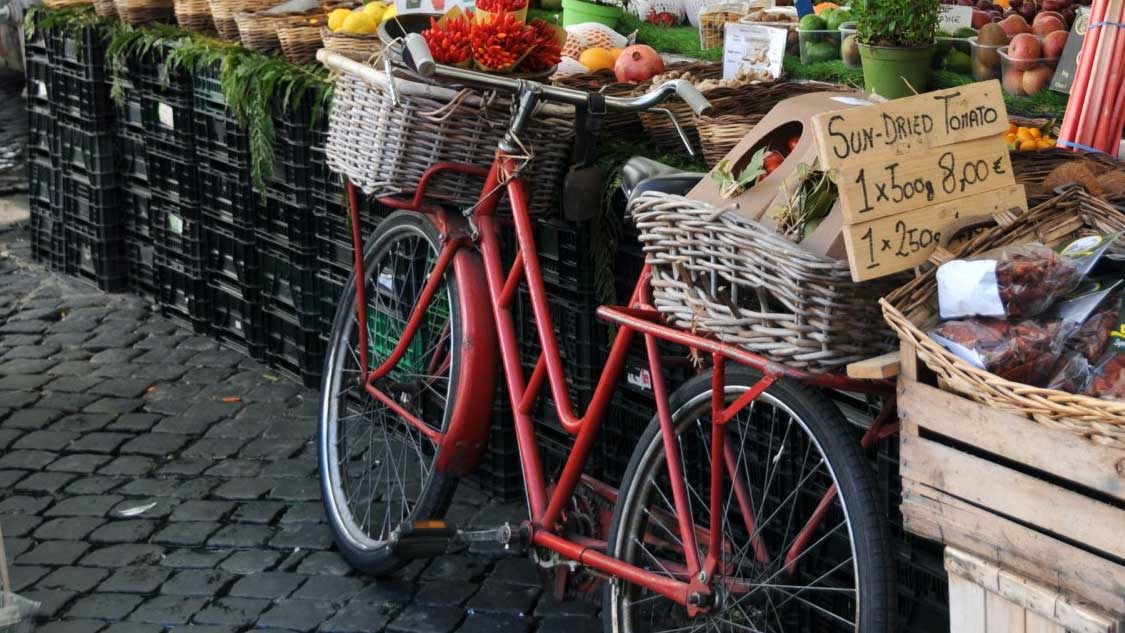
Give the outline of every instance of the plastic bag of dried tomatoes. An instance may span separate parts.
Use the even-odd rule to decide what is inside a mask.
[[[1033,317],[1043,313],[1058,299],[1074,290],[1118,235],[1109,236],[1090,236],[1072,242],[1058,252],[1042,244],[1028,244],[1004,247],[985,252],[970,259],[949,261],[938,268],[937,274],[939,311],[943,320],[977,316],[1016,319]]]

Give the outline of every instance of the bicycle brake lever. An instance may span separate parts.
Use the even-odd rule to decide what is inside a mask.
[[[669,110],[665,108],[650,108],[650,111],[656,112],[660,112],[668,116],[681,140],[687,150],[689,155],[694,158],[696,154],[689,140],[674,114]]]

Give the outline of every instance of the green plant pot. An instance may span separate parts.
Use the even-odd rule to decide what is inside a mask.
[[[595,22],[613,28],[622,16],[622,8],[613,6],[606,6],[580,0],[562,0],[563,16],[562,21],[564,27],[590,22]]]
[[[931,61],[934,51],[934,45],[917,48],[871,46],[860,43],[859,48],[866,91],[870,96],[875,94],[888,99],[895,99],[909,96],[926,91],[931,73]]]

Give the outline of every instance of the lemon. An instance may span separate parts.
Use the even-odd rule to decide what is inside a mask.
[[[377,23],[372,15],[360,11],[356,11],[349,14],[343,22],[341,29],[343,32],[353,34],[374,34],[377,29]]]
[[[577,60],[591,72],[606,69],[610,69],[614,68],[615,60],[612,51],[604,48],[589,48],[582,52]]]
[[[386,6],[377,0],[367,4],[363,9],[364,13],[370,14],[376,22],[381,21]]]
[[[351,10],[347,8],[337,8],[330,13],[328,17],[328,29],[334,32],[340,30],[344,22],[349,16],[351,14]]]
[[[386,21],[396,16],[397,14],[397,9],[395,3],[387,6],[382,15],[381,21]]]

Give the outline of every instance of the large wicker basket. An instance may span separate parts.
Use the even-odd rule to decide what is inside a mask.
[[[778,102],[791,97],[814,92],[851,90],[843,86],[816,82],[799,83],[789,82],[772,82],[745,85],[735,88],[721,87],[703,91],[704,96],[708,98],[714,110],[725,112],[737,112],[744,115],[767,114]],[[683,143],[667,115],[656,112],[642,112],[640,118],[650,138],[662,149],[675,152],[686,151]],[[661,105],[672,112],[692,144],[694,150],[698,153],[703,150],[693,112],[688,105],[674,96]],[[715,78],[721,74],[721,67],[717,64],[700,70],[697,79]],[[649,86],[643,86],[638,92],[646,91]]]
[[[116,7],[113,0],[94,0],[93,4],[95,12],[99,17],[112,18],[118,17],[117,14]]]
[[[992,407],[1017,412],[1046,425],[1086,436],[1097,442],[1125,448],[1125,402],[1110,401],[1012,382],[970,365],[931,339],[924,331],[933,323],[936,298],[936,270],[931,270],[889,294],[881,303],[885,319],[902,340],[915,348],[918,358],[937,374],[943,388]],[[1125,213],[1079,188],[1073,188],[1002,225],[984,231],[957,249],[957,256],[966,256],[1007,245],[1038,242],[1053,246],[1085,234],[1117,232],[1125,228]]]
[[[251,13],[243,12],[236,13],[234,17],[242,45],[248,49],[263,52],[276,50],[280,48],[278,29],[283,27],[312,26],[312,22],[322,21],[323,14],[319,8],[313,12],[291,13],[270,13],[266,11],[260,11]]]
[[[399,102],[396,106],[390,91],[390,78],[380,71],[378,83],[368,83],[356,75],[345,74],[337,81],[330,116],[329,134],[326,151],[329,168],[344,175],[369,194],[413,193],[424,171],[437,162],[454,162],[488,167],[511,119],[511,97],[453,90],[420,82],[394,79]],[[533,158],[523,174],[532,185],[530,207],[533,213],[557,212],[562,180],[569,165],[574,135],[572,110],[544,105],[521,140]],[[428,195],[463,207],[477,202],[483,182],[472,176],[447,174],[436,178],[427,190]]]
[[[602,70],[595,72],[552,76],[551,81],[556,85],[591,92],[599,92],[608,96],[621,97],[629,97],[636,88],[636,84],[617,81],[612,70]],[[626,135],[632,136],[640,133],[642,129],[640,120],[636,112],[610,112],[604,116],[604,132],[615,137]]]
[[[279,0],[209,0],[213,19],[216,30],[222,39],[230,41],[238,41],[240,37],[238,27],[234,15],[241,12],[250,13],[267,9],[279,4]]]
[[[174,21],[174,11],[173,0],[114,0],[116,12],[120,19],[134,25],[139,25],[157,22],[165,22],[170,23]]]
[[[323,47],[323,43],[320,26],[308,25],[297,25],[293,26],[278,26],[277,31],[277,37],[283,54],[288,61],[295,64],[306,64],[315,60],[316,51]]]
[[[208,33],[215,32],[215,25],[208,0],[174,0],[174,10],[177,23],[184,28],[194,31]]]
[[[43,6],[51,10],[55,10],[92,4],[92,0],[43,0]]]
[[[1065,163],[1076,161],[1084,162],[1096,174],[1100,176],[1112,171],[1125,172],[1125,164],[1105,154],[1092,152],[1077,152],[1069,149],[1053,148],[1035,151],[1016,151],[1010,153],[1014,176],[1017,182],[1024,185],[1030,204],[1034,205],[1046,201],[1054,196],[1055,192],[1043,185],[1052,170]],[[1115,202],[1125,202],[1125,195],[1107,192],[1106,197]]]
[[[756,114],[730,113],[704,116],[694,116],[694,122],[699,136],[704,159],[709,167],[714,167],[747,134],[758,124],[765,115]]]
[[[655,307],[679,328],[706,333],[789,366],[814,371],[831,371],[855,361],[885,353],[894,346],[892,331],[879,325],[878,298],[897,284],[892,278],[860,283],[853,282],[847,262],[812,254],[770,228],[727,211],[680,196],[648,192],[629,205],[651,270]]]

